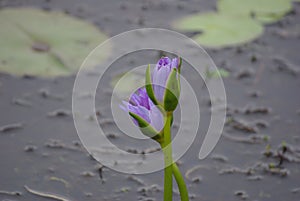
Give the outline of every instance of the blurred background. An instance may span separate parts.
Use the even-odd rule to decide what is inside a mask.
[[[215,201],[240,200],[281,201],[298,201],[300,196],[300,96],[299,89],[300,57],[300,5],[298,0],[216,0],[212,1],[196,0],[135,0],[125,1],[85,0],[0,0],[0,181],[0,200],[43,200],[56,199],[101,201],[106,200],[132,200],[151,201],[162,199],[163,189],[162,171],[145,175],[130,175],[118,173],[103,166],[93,159],[83,147],[77,135],[72,116],[72,90],[77,71],[85,58],[97,45],[113,36],[133,29],[150,27],[174,30],[192,38],[205,48],[219,69],[215,71],[207,71],[205,80],[223,79],[227,95],[227,120],[221,138],[214,150],[205,160],[198,160],[199,149],[210,122],[210,100],[203,78],[195,75],[190,65],[184,62],[182,74],[191,84],[197,95],[201,112],[200,128],[196,139],[190,149],[178,162],[184,174],[192,200]],[[163,55],[171,55],[162,51],[148,50],[131,53],[117,60],[100,82],[104,86],[97,91],[96,102],[97,120],[104,130],[108,138],[119,147],[132,153],[145,153],[158,150],[158,145],[148,140],[141,143],[135,139],[131,139],[119,130],[114,123],[110,109],[111,94],[115,84],[124,73],[136,66],[154,63]],[[132,87],[143,79],[140,74],[132,74],[127,84],[118,89],[118,93],[131,91]],[[114,53],[109,48],[105,56],[97,58],[94,65],[99,65]],[[175,200],[179,200],[178,191],[175,187]],[[81,94],[82,98],[89,98],[90,94]]]

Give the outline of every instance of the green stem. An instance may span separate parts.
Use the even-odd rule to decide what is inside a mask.
[[[179,189],[181,200],[182,201],[189,201],[189,198],[187,188],[183,177],[176,163],[173,163],[172,166],[172,170],[176,181]]]
[[[162,145],[164,156],[165,165],[164,174],[164,201],[172,201],[173,186],[172,169],[172,157],[171,132],[171,127],[172,113],[167,113],[166,117],[165,118],[164,137],[164,139]]]

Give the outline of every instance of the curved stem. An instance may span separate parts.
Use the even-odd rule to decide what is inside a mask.
[[[172,151],[171,138],[171,127],[172,113],[167,113],[166,117],[165,118],[164,137],[164,139],[162,145],[164,156],[165,165],[164,174],[164,201],[172,201],[173,186],[172,169]]]
[[[176,163],[174,162],[172,165],[172,170],[176,181],[179,189],[181,200],[182,201],[189,201],[189,198],[187,188],[183,177]]]

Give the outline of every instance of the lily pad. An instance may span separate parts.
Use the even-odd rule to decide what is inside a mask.
[[[237,18],[238,17],[230,15],[219,13],[210,12],[212,13],[197,14],[183,18],[178,21],[174,23],[174,27],[179,30],[183,31],[192,32],[203,32],[194,36],[193,39],[205,46],[215,48],[219,48],[237,45],[249,42],[256,38],[262,34],[264,29],[262,25],[251,18],[245,16]]]
[[[272,23],[277,21],[284,17],[286,13],[287,13],[292,9],[292,5],[290,0],[219,0],[217,6],[219,12],[228,14],[253,16],[258,20],[264,23]]]
[[[20,76],[24,75],[28,75],[46,77],[65,76],[73,73],[78,70],[86,56],[98,45],[102,42],[107,39],[106,35],[101,32],[93,25],[82,20],[72,17],[60,12],[48,12],[31,8],[8,8],[0,11],[0,71]],[[107,57],[102,55],[95,60],[95,64]],[[90,61],[88,63],[94,63]]]

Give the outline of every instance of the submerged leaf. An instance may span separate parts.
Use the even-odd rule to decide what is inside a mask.
[[[107,37],[91,24],[69,16],[60,12],[48,12],[31,8],[8,8],[0,10],[0,71],[20,76],[25,75],[39,76],[46,77],[63,76],[71,74],[78,70],[84,60],[92,50],[107,38]],[[97,64],[106,57],[108,53],[102,55],[98,55],[94,62],[89,61],[89,64]]]
[[[142,75],[135,72],[130,72],[126,73],[122,73],[117,75],[113,77],[110,83],[110,86],[116,89],[114,89],[117,94],[120,95],[128,93],[132,93],[131,92],[136,90],[139,87],[143,85],[144,85],[145,81],[144,82],[145,78]],[[125,76],[121,83],[118,83],[123,76]]]
[[[226,70],[221,68],[213,71],[211,71],[207,69],[206,73],[206,77],[210,79],[213,78],[220,78],[224,77],[224,78],[229,76],[231,74]]]

